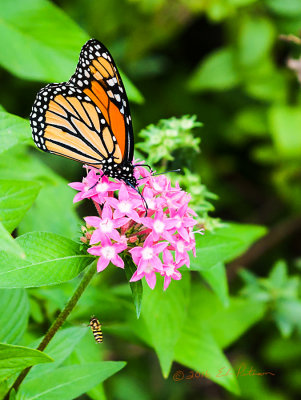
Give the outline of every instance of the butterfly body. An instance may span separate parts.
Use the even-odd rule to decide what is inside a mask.
[[[83,46],[75,73],[68,82],[49,84],[39,91],[35,99],[30,117],[33,138],[38,148],[44,151],[63,156],[101,169],[104,174],[110,177],[120,179],[132,186],[136,187],[137,183],[133,173],[133,164],[132,166],[134,144],[131,118],[127,95],[117,68],[108,50],[97,40],[91,39]]]

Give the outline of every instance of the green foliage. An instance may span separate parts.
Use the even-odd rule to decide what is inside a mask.
[[[201,271],[210,269],[220,262],[228,262],[236,258],[241,254],[255,241],[266,233],[266,229],[260,226],[242,225],[232,223],[228,223],[225,227],[220,228],[213,233],[207,232],[203,235],[196,234],[197,250],[198,248],[196,258],[192,258],[191,263],[192,269]]]
[[[31,137],[30,127],[27,121],[17,116],[8,113],[4,111],[0,111],[0,142],[1,144],[0,149],[0,153],[4,152],[12,147],[17,145],[28,144],[32,144]]]
[[[130,288],[132,293],[133,301],[135,307],[137,318],[139,318],[141,311],[142,302],[143,294],[143,288],[141,280],[139,280],[135,282],[129,282]],[[124,261],[125,265],[124,270],[125,268],[125,273],[128,280],[129,281],[136,270],[136,267],[131,257],[125,257]]]
[[[33,232],[21,236],[17,238],[17,242],[24,251],[26,257],[23,259],[17,258],[3,252],[1,253],[0,267],[1,287],[9,288],[26,287],[34,287],[65,282],[77,276],[94,258],[89,255],[80,253],[78,244],[64,237],[52,233],[40,232]]]
[[[25,254],[24,253],[18,244],[4,227],[0,221],[0,251],[3,250],[6,252],[14,254],[24,258]]]
[[[2,223],[7,230],[11,232],[16,228],[21,221],[25,214],[33,203],[40,189],[40,185],[36,182],[16,180],[0,179],[0,218]]]
[[[82,365],[73,365],[59,368],[47,374],[47,379],[43,377],[39,377],[29,380],[22,385],[22,389],[17,393],[17,399],[23,399],[24,397],[27,399],[44,399],[46,395],[48,400],[54,400],[58,398],[64,400],[71,400],[90,390],[90,389],[119,371],[125,366],[125,362],[116,362],[108,361],[106,362],[101,362],[89,363]]]
[[[139,133],[139,136],[144,139],[143,143],[138,143],[137,147],[148,154],[148,161],[152,166],[162,160],[169,161],[174,160],[173,152],[178,149],[186,148],[190,148],[198,153],[199,149],[200,139],[195,137],[192,133],[193,128],[202,126],[202,124],[196,121],[196,116],[184,116],[180,119],[174,118],[160,120],[157,125],[152,124],[148,126]]]
[[[29,315],[29,308],[28,295],[24,289],[0,289],[0,303],[6,306],[1,310],[0,321],[0,342],[5,343],[9,343],[14,344],[19,342],[27,328]]]
[[[236,86],[240,82],[238,68],[235,64],[235,51],[231,48],[224,48],[216,51],[208,56],[206,60],[202,62],[191,77],[188,83],[189,88],[194,91],[205,90],[221,90],[230,89]]]
[[[175,346],[179,338],[184,325],[185,316],[187,312],[188,301],[189,297],[189,279],[186,273],[180,284],[171,286],[166,292],[162,292],[162,281],[158,283],[153,291],[145,285],[141,316],[142,318],[141,327],[138,326],[137,334],[149,344],[153,346],[159,359],[163,375],[168,377],[173,359],[174,359]]]
[[[112,399],[131,400],[203,398],[255,400],[265,398],[277,400],[298,398],[300,387],[300,340],[301,324],[300,278],[293,269],[298,263],[300,210],[301,98],[295,73],[286,69],[285,60],[290,52],[297,59],[300,55],[300,43],[296,37],[279,42],[279,34],[298,34],[301,24],[299,0],[158,1],[92,0],[61,1],[59,6],[47,0],[12,1],[2,0],[0,10],[0,63],[1,67],[0,146],[0,360],[0,399],[5,396],[20,371],[28,366],[34,365],[17,392],[12,390],[8,399],[76,399],[83,395],[94,400]],[[159,173],[181,168],[181,172],[171,172],[171,179],[192,195],[191,207],[198,215],[197,254],[191,257],[191,269],[182,268],[182,280],[172,282],[164,293],[161,278],[153,291],[139,281],[128,284],[135,266],[126,262],[125,271],[110,267],[94,278],[63,327],[48,345],[45,354],[35,350],[47,330],[74,292],[80,275],[93,260],[79,245],[81,218],[96,212],[83,201],[77,211],[72,201],[74,193],[68,182],[82,179],[84,170],[74,162],[40,152],[33,148],[28,117],[35,94],[44,83],[68,80],[74,72],[81,46],[89,37],[96,37],[107,45],[126,74],[122,75],[132,108],[137,155]],[[236,376],[240,364],[275,372],[277,376]],[[102,324],[104,343],[97,344],[88,325],[91,315],[96,315]],[[271,227],[270,234],[249,252],[245,252],[268,231],[263,225]],[[240,256],[242,282],[235,274]],[[218,217],[239,222],[225,223]]]
[[[296,327],[301,333],[301,327],[300,323],[301,319],[300,282],[300,276],[288,276],[288,268],[284,261],[279,261],[274,265],[267,278],[258,278],[248,270],[241,271],[241,276],[245,282],[246,285],[242,292],[245,295],[267,304],[270,310],[272,318],[275,322],[282,335],[286,337],[290,336]]]
[[[17,372],[22,370],[27,367],[38,364],[43,363],[47,363],[53,361],[52,358],[47,355],[46,354],[36,350],[24,347],[7,344],[0,344],[0,381],[4,381]]]

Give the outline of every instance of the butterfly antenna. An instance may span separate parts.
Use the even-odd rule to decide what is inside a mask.
[[[181,169],[178,169],[174,170],[169,170],[162,173],[154,173],[150,176],[156,176],[165,174],[171,172],[181,172]],[[143,178],[138,178],[138,180],[144,179],[149,177],[141,177]]]
[[[125,183],[131,187],[138,193],[139,193],[140,196],[143,202],[145,209],[145,217],[147,216],[148,208],[147,202],[146,201],[144,197],[140,191],[139,188],[138,188],[133,185],[128,181],[125,181]]]

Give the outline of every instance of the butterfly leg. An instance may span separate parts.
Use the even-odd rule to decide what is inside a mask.
[[[145,209],[145,217],[147,216],[148,208],[148,206],[146,201],[144,197],[137,187],[133,186],[129,181],[125,181],[125,183],[129,185],[131,187],[138,193],[139,193],[139,194],[142,199]]]
[[[103,172],[102,174],[97,182],[91,187],[88,189],[90,190],[97,186],[97,184],[98,184],[100,179],[105,175]]]

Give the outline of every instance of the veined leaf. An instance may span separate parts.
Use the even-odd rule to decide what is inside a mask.
[[[251,245],[254,242],[266,233],[266,229],[262,226],[252,225],[248,225],[229,223],[228,226],[218,229],[213,233],[207,232],[203,235],[196,235],[196,244],[197,254],[196,258],[191,258],[191,269],[196,270],[206,270],[221,262],[229,262],[245,252]]]
[[[159,279],[154,290],[152,290],[146,285],[144,285],[144,294],[142,304],[141,318],[136,322],[132,322],[136,333],[142,340],[146,342],[154,348],[159,359],[164,378],[168,376],[174,358],[175,346],[180,336],[186,316],[189,297],[189,291],[190,283],[188,274],[184,274],[181,281],[172,282],[165,293],[162,288],[162,279]]]
[[[141,306],[143,293],[143,288],[141,280],[134,282],[129,282],[129,283],[132,293],[133,300],[136,311],[137,318],[139,318],[141,310]],[[131,258],[130,257],[126,257],[124,261],[125,265],[125,272],[126,276],[129,281],[136,270],[136,268]]]
[[[41,363],[45,363],[53,361],[48,355],[37,350],[21,346],[17,346],[8,344],[0,344],[0,381],[4,380],[8,378],[17,372],[22,370],[27,367]]]
[[[38,365],[33,368],[30,372],[26,378],[26,381],[29,380],[35,379],[39,376],[48,375],[50,371],[54,370],[69,356],[80,341],[87,332],[88,328],[86,327],[72,327],[59,330],[47,347],[47,354],[53,358],[54,362],[50,364],[44,365]],[[38,346],[42,339],[42,338],[29,345],[34,348]]]
[[[6,229],[11,232],[16,228],[34,201],[41,187],[38,183],[32,181],[12,180],[8,180],[0,179],[0,220]]]
[[[27,294],[24,289],[0,289],[0,302],[1,306],[0,321],[0,342],[9,343],[14,344],[19,342],[23,335],[27,327],[28,320],[29,314],[29,304]]]
[[[108,362],[97,362],[80,365],[72,365],[59,368],[47,374],[47,379],[43,376],[24,382],[17,394],[17,399],[20,400],[26,398],[26,400],[58,400],[73,400],[94,387],[120,370],[125,366],[125,362]]]
[[[220,299],[224,306],[229,306],[229,300],[228,285],[225,266],[223,263],[219,263],[209,269],[200,271],[200,273]]]
[[[31,132],[29,122],[24,119],[12,114],[0,110],[0,153],[1,153],[18,144],[29,143],[33,143],[31,137]]]
[[[17,238],[17,242],[24,250],[26,257],[24,260],[18,259],[0,251],[0,287],[12,288],[21,287],[34,287],[55,284],[67,281],[77,276],[86,266],[92,262],[93,257],[86,255],[80,253],[78,244],[62,236],[51,233],[43,232],[32,232]]]
[[[2,250],[9,253],[19,256],[23,258],[25,257],[25,254],[16,241],[4,227],[0,221],[0,251]]]
[[[0,64],[10,72],[21,78],[41,81],[56,82],[68,81],[75,70],[78,60],[81,48],[90,37],[79,26],[52,2],[44,0],[15,0],[12,8],[10,0],[2,0],[0,11],[0,35],[2,39],[0,43]],[[138,102],[142,102],[142,97],[138,90],[127,80],[125,85],[129,99]]]

